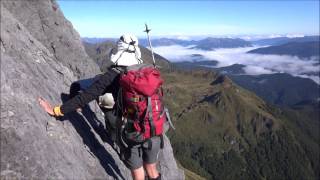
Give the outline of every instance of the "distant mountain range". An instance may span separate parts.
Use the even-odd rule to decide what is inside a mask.
[[[216,48],[231,48],[246,47],[250,47],[252,46],[251,42],[243,40],[244,39],[234,38],[236,39],[230,38],[213,38],[209,37],[201,40],[183,40],[166,38],[154,39],[151,40],[152,44],[154,47],[161,46],[169,46],[173,45],[188,46],[193,46],[189,48],[195,49],[208,50],[212,50]],[[84,42],[92,44],[105,42],[108,41],[116,42],[118,40],[114,38],[81,38]],[[145,39],[139,39],[139,45],[143,46],[144,47],[148,47],[149,45],[147,40]]]
[[[309,42],[289,42],[285,44],[281,45],[277,45],[268,47],[260,48],[249,51],[248,53],[265,54],[285,55],[297,56],[301,58],[309,58],[313,56],[319,56],[319,46],[320,42],[318,41],[311,41]]]
[[[216,48],[230,48],[247,47],[251,47],[252,45],[251,43],[242,39],[236,38],[237,39],[227,38],[207,38],[196,42],[196,46],[192,48],[195,48],[193,49],[209,50],[213,50]]]
[[[231,78],[234,82],[243,87],[255,93],[266,101],[270,103],[282,106],[290,106],[299,103],[303,101],[315,101],[319,96],[319,85],[312,80],[307,78],[296,77],[289,74],[284,73],[266,74],[254,76],[255,75],[245,75],[245,71],[243,69],[246,65],[236,64],[229,66],[217,68],[217,61],[200,61],[198,62],[182,62],[174,63],[175,67],[179,69],[190,70],[195,70],[200,69],[213,71],[218,72],[221,74],[224,74]]]
[[[185,61],[174,63],[175,67],[178,67],[180,69],[190,70],[199,69],[206,69],[210,70],[218,64],[218,61],[210,60],[204,60],[202,61]]]
[[[152,45],[153,46],[167,46],[176,45],[187,46],[194,45],[198,42],[197,41],[191,40],[182,40],[178,39],[164,38],[161,38],[157,39],[151,39]],[[148,41],[147,39],[139,39],[139,44],[145,47],[149,46]]]
[[[250,75],[228,75],[234,82],[243,87],[251,91],[255,92],[258,96],[262,98],[266,101],[270,103],[282,106],[290,106],[306,101],[316,101],[319,97],[319,85],[310,79],[306,78],[297,77],[284,73],[277,73],[275,74],[266,74],[254,76]]]
[[[250,47],[253,45],[248,41],[246,41],[242,39],[236,38],[237,39],[229,38],[213,38],[209,37],[201,40],[186,40],[170,39],[166,38],[156,39],[152,40],[152,45],[156,47],[157,46],[168,46],[172,45],[189,46],[193,46],[189,48],[195,49],[208,50],[213,50],[216,48],[229,48],[246,47]],[[140,44],[145,47],[148,46],[148,42],[145,40],[140,40]]]
[[[256,40],[257,41],[252,41],[250,42],[254,45],[266,46],[267,45],[280,45],[285,44],[291,42],[303,42],[318,41],[320,40],[320,36],[303,36],[305,37],[300,37],[292,38],[284,37],[272,38]]]
[[[203,61],[196,61],[192,62],[188,61],[178,62],[174,63],[175,66],[181,69],[191,70],[198,69],[212,70],[218,72],[222,74],[237,74],[235,75],[245,74],[245,71],[242,69],[247,66],[240,64],[234,64],[229,66],[217,68],[218,61],[212,60],[205,60]]]

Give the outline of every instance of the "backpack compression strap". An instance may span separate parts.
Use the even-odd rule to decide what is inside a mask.
[[[151,97],[148,97],[148,99],[147,112],[149,117],[150,131],[150,136],[152,137],[156,135],[155,128],[153,120],[152,106],[151,101]]]
[[[164,108],[164,111],[166,115],[167,119],[167,120],[172,128],[174,131],[175,129],[175,127],[174,127],[169,114],[169,110],[166,108]]]

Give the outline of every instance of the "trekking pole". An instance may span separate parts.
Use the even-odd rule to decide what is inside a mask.
[[[151,30],[150,28],[149,30],[147,24],[145,24],[145,31],[143,31],[147,33],[147,35],[149,44],[152,56],[153,62],[154,67],[156,67],[154,55],[153,50],[151,43],[151,42],[150,38],[149,33]]]

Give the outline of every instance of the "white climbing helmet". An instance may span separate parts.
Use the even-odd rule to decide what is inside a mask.
[[[117,43],[117,48],[115,53],[113,49],[111,52],[111,61],[115,64],[121,66],[130,66],[136,64],[140,64],[142,63],[141,56],[140,48],[138,46],[138,40],[136,36],[129,34],[123,34],[119,39]]]
[[[105,93],[104,95],[100,96],[99,97],[99,106],[109,109],[112,109],[115,103],[113,96],[111,93]]]

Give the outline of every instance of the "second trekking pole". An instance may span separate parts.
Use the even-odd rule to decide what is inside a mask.
[[[145,31],[143,31],[147,33],[147,36],[150,48],[152,56],[153,62],[154,67],[156,67],[154,55],[152,46],[150,38],[149,33],[151,30],[150,28],[149,30],[147,24],[145,24]]]

